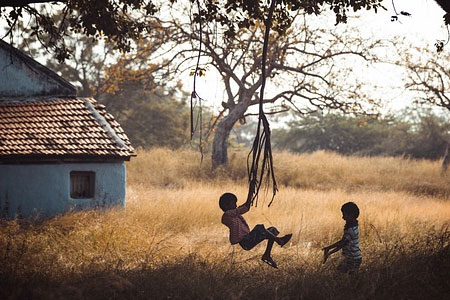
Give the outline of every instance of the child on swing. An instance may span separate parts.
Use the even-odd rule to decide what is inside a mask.
[[[224,193],[219,200],[219,206],[224,212],[220,221],[230,229],[229,239],[232,245],[239,244],[245,250],[250,250],[264,240],[268,240],[266,249],[262,257],[262,261],[272,267],[277,268],[276,262],[272,259],[271,254],[272,247],[275,242],[282,247],[291,240],[292,234],[287,234],[282,237],[278,238],[279,231],[274,227],[265,228],[263,224],[258,224],[251,230],[242,215],[249,211],[253,194],[252,189],[251,187],[245,203],[237,207],[237,197],[231,193]]]

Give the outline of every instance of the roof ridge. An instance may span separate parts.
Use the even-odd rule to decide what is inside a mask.
[[[84,103],[88,109],[106,132],[114,141],[119,147],[123,148],[127,147],[124,141],[117,135],[115,131],[110,125],[108,121],[99,113],[91,102],[91,98],[84,98]]]
[[[72,96],[60,95],[62,96],[55,96],[51,95],[53,96],[33,97],[17,98],[15,97],[14,96],[12,100],[6,100],[12,98],[4,97],[6,98],[1,97],[0,100],[0,105],[32,105],[38,103],[50,103],[59,101],[76,100],[85,101],[85,99],[80,97]]]

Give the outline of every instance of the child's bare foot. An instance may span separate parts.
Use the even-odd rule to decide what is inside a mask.
[[[263,256],[261,260],[270,266],[274,268],[278,268],[276,262],[274,261],[273,260],[270,256]]]
[[[286,234],[286,235],[280,238],[278,244],[282,247],[286,244],[288,243],[292,236],[292,234]]]

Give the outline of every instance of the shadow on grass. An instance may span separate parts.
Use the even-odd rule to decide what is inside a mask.
[[[399,256],[384,264],[377,262],[367,262],[357,275],[348,275],[337,273],[333,270],[320,268],[314,270],[310,267],[299,264],[290,264],[286,256],[279,271],[260,264],[251,266],[220,263],[216,264],[205,261],[194,255],[188,256],[181,261],[151,269],[144,268],[125,271],[107,271],[66,275],[56,278],[50,278],[38,273],[15,278],[0,268],[0,299],[266,299],[446,299],[450,293],[450,249],[446,247],[430,255]]]

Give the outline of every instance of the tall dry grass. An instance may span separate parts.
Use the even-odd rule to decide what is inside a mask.
[[[257,208],[253,207],[246,217],[251,226],[260,223],[277,226],[282,233],[291,231],[294,235],[288,247],[274,247],[273,256],[279,262],[280,270],[272,269],[260,261],[264,244],[249,252],[229,245],[226,227],[220,224],[221,212],[217,205],[218,196],[227,191],[235,192],[241,200],[247,195],[245,153],[231,153],[229,166],[212,172],[207,158],[200,166],[198,152],[154,149],[140,152],[128,165],[127,208],[104,211],[84,211],[44,220],[22,220],[0,221],[0,299],[261,299],[425,299],[444,299],[449,290],[450,252],[448,247],[450,235],[450,202],[448,198],[448,177],[441,174],[438,162],[408,160],[397,158],[356,158],[321,152],[305,155],[275,154],[276,174],[281,186],[273,206],[267,208],[263,192]],[[349,277],[337,274],[334,270],[341,256],[335,254],[326,265],[321,264],[322,247],[340,238],[344,224],[339,208],[346,201],[355,201],[360,207],[360,238],[364,261],[358,276]]]
[[[440,161],[419,160],[396,157],[356,157],[344,156],[330,152],[319,151],[310,154],[296,155],[288,152],[274,153],[275,173],[280,186],[304,189],[325,190],[341,189],[349,192],[365,190],[388,191],[403,191],[414,194],[444,197],[450,197],[449,173],[441,174]],[[189,150],[182,150],[154,149],[149,151],[142,151],[138,153],[138,158],[128,163],[129,175],[129,184],[134,185],[151,185],[165,187],[186,187],[192,182],[205,182],[211,184],[216,184],[226,182],[236,182],[244,184],[247,177],[247,152],[234,152],[229,155],[229,162],[227,166],[212,171],[210,158],[206,156],[200,165],[200,154]]]

